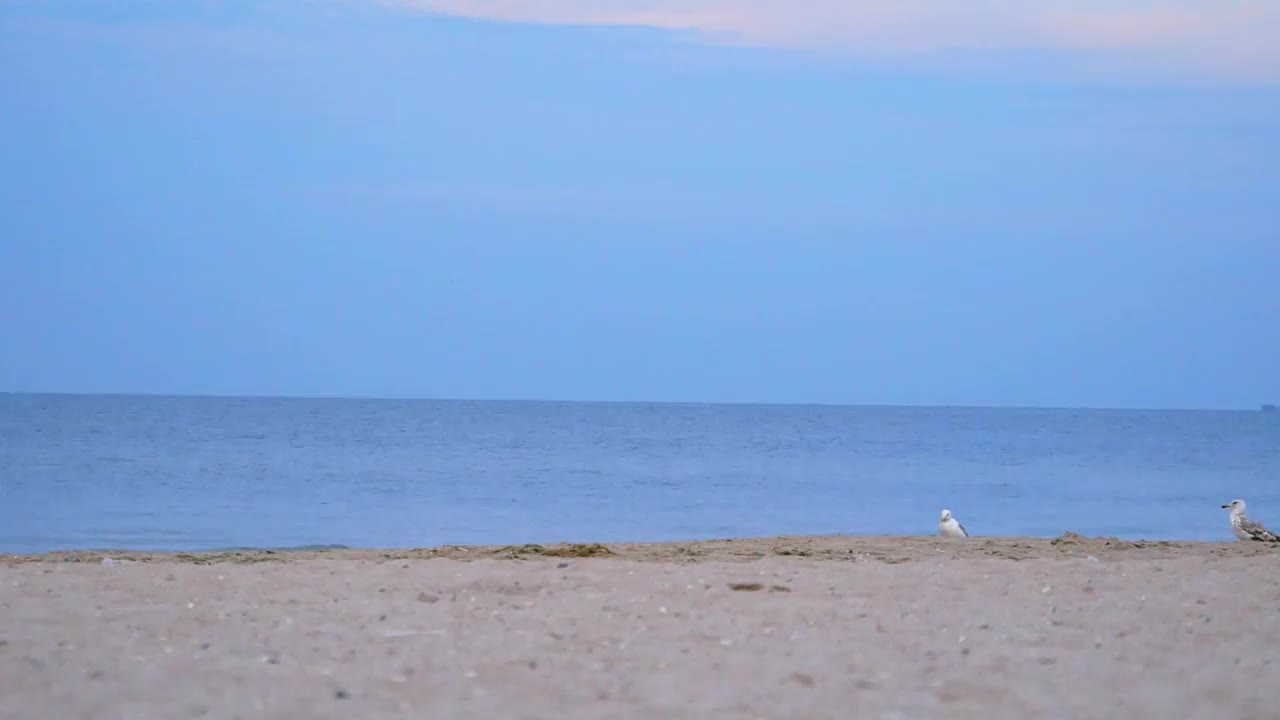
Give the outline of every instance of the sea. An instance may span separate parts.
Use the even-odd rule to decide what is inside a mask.
[[[1055,537],[1069,531],[1091,536],[1160,540],[1231,540],[1224,503],[1244,497],[1254,518],[1280,527],[1280,413],[1251,412],[784,405],[326,399],[0,394],[0,553],[20,554],[72,549],[200,551],[221,549],[322,547],[395,548],[444,545],[687,540],[811,534],[934,535],[941,509],[949,508],[973,535]]]

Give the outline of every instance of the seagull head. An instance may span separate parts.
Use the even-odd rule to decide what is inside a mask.
[[[943,509],[941,513],[941,522],[945,522],[951,519],[952,515],[951,511],[947,509]]]
[[[1230,503],[1222,506],[1223,509],[1229,509],[1234,513],[1242,513],[1245,511],[1246,505],[1244,501],[1240,499],[1235,499]]]

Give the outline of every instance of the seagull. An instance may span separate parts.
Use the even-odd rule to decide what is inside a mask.
[[[941,513],[941,517],[939,525],[939,536],[946,537],[960,538],[969,536],[964,526],[955,519],[949,510],[945,509]]]
[[[1242,499],[1237,499],[1221,508],[1230,510],[1230,523],[1233,534],[1242,541],[1280,542],[1280,537],[1266,528],[1262,525],[1246,516],[1246,504]]]

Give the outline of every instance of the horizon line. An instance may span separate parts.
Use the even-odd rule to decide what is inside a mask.
[[[610,399],[564,399],[529,397],[519,398],[448,396],[419,396],[299,394],[266,394],[175,392],[59,391],[16,391],[0,391],[0,396],[8,395],[65,397],[70,396],[195,399],[376,401],[385,402],[449,402],[610,405],[731,406],[800,407],[890,409],[1017,410],[1059,410],[1113,412],[1209,412],[1258,413],[1266,403],[1261,402],[1252,408],[1236,407],[1160,407],[1070,405],[970,404],[899,403],[865,402],[733,400],[729,401]]]

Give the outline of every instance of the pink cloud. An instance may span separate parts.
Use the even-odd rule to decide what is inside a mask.
[[[379,0],[384,3],[441,14],[509,22],[588,25],[639,26],[692,32],[705,41],[890,57],[914,56],[969,51],[1023,49],[1105,54],[1112,60],[1173,73],[1208,74],[1231,80],[1280,82],[1280,1],[1229,0],[884,0]]]

